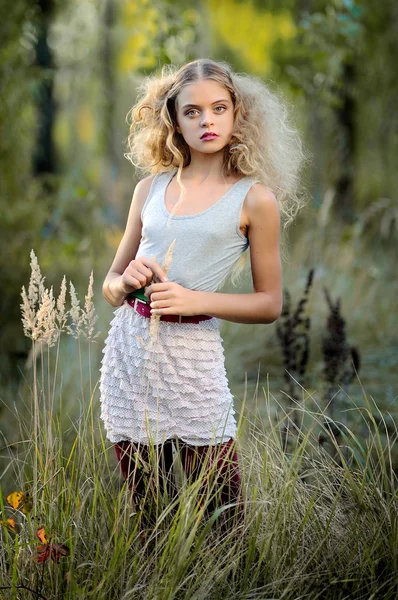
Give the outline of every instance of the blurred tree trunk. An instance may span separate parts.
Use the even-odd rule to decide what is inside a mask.
[[[53,138],[53,128],[55,113],[55,105],[53,93],[54,71],[54,64],[52,52],[48,43],[48,34],[50,25],[54,15],[54,0],[39,0],[38,5],[40,9],[39,21],[37,25],[37,41],[35,49],[36,53],[36,63],[39,68],[45,75],[39,85],[37,105],[37,141],[35,151],[33,157],[33,171],[34,175],[39,175],[43,173],[55,173],[57,169],[57,160]]]
[[[53,93],[54,67],[52,52],[48,42],[49,29],[55,17],[56,0],[22,0],[11,6],[1,6],[0,17],[4,50],[0,58],[0,69],[2,81],[2,106],[0,112],[1,151],[3,171],[0,188],[0,211],[3,217],[0,230],[1,252],[6,266],[2,272],[3,293],[0,302],[0,344],[2,351],[0,362],[0,381],[10,386],[23,370],[29,344],[22,334],[19,308],[21,285],[28,280],[30,273],[28,262],[29,251],[33,246],[37,252],[48,216],[49,194],[49,178],[45,175],[54,175],[57,169],[57,159],[53,138],[53,126],[55,114],[55,106]]]
[[[102,80],[103,101],[101,107],[101,132],[100,134],[101,146],[103,150],[102,155],[101,194],[104,202],[109,202],[118,194],[117,190],[119,170],[118,161],[118,154],[115,142],[115,107],[117,104],[117,99],[115,67],[114,60],[115,52],[113,40],[113,30],[115,25],[116,15],[116,9],[113,0],[105,0],[103,11],[103,40],[100,49],[100,69]]]
[[[117,152],[115,147],[114,134],[114,109],[116,96],[115,83],[115,70],[113,58],[114,54],[112,38],[112,30],[115,23],[115,5],[113,0],[106,0],[104,7],[104,33],[103,44],[101,54],[102,58],[103,88],[104,95],[103,120],[103,124],[104,156],[111,168],[112,173],[116,178],[117,160]]]
[[[347,61],[343,67],[341,87],[337,94],[340,98],[340,104],[335,110],[336,120],[340,129],[340,135],[341,145],[339,149],[339,174],[335,183],[336,195],[334,204],[337,215],[343,220],[347,222],[353,222],[355,212],[353,192],[354,186],[354,167],[356,147],[355,141],[356,137],[355,123],[356,121],[356,102],[353,93],[355,86],[355,79],[356,71],[355,66],[352,61]]]

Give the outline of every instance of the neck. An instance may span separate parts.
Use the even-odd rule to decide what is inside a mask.
[[[222,166],[224,158],[223,150],[209,155],[197,152],[191,150],[191,161],[189,165],[183,169],[184,180],[201,183],[206,181],[211,182],[217,182],[224,181],[225,179],[222,174]]]

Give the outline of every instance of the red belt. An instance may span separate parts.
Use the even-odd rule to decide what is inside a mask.
[[[160,320],[169,322],[188,323],[193,323],[197,324],[201,321],[207,320],[213,318],[212,316],[208,315],[182,316],[180,315],[161,315]],[[136,312],[145,317],[150,318],[151,316],[150,308],[150,304],[143,301],[136,297],[127,298],[128,304],[133,307]]]

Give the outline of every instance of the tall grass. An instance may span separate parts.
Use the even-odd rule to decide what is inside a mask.
[[[308,333],[310,340],[305,386],[313,392],[317,390],[328,393],[324,373],[323,340],[327,327],[329,308],[324,296],[324,287],[328,289],[333,300],[341,299],[341,314],[346,323],[346,338],[348,345],[358,348],[361,358],[360,376],[368,394],[375,398],[378,406],[385,411],[385,418],[398,418],[396,395],[396,372],[397,335],[395,303],[398,291],[398,279],[394,276],[395,266],[394,240],[370,243],[369,236],[356,234],[356,227],[343,227],[341,223],[330,218],[324,221],[317,212],[303,214],[302,223],[297,225],[292,232],[290,262],[283,265],[283,288],[289,291],[294,306],[302,295],[310,269],[314,269],[314,278],[308,303],[308,313],[311,319],[311,325]],[[243,395],[245,385],[251,397],[254,393],[258,374],[260,369],[260,385],[267,385],[267,375],[274,394],[278,395],[283,383],[284,366],[280,342],[277,335],[278,321],[272,324],[237,324],[224,321],[221,328],[225,349],[227,369],[232,390],[238,397]],[[341,409],[346,409],[354,399],[357,405],[362,402],[363,396],[360,386],[355,379],[350,385],[349,396],[344,403],[344,390],[337,399]],[[254,289],[249,269],[243,278],[242,291],[249,293]],[[225,288],[226,292],[237,292],[230,286]]]
[[[227,532],[218,526],[219,517],[227,511],[222,505],[214,512],[206,512],[217,489],[211,488],[205,499],[199,497],[199,482],[189,484],[179,476],[179,496],[172,501],[158,495],[151,499],[156,505],[156,521],[147,526],[120,474],[111,443],[105,439],[98,414],[97,385],[81,389],[81,412],[71,423],[63,408],[63,397],[54,399],[55,377],[60,377],[57,345],[42,354],[23,413],[10,404],[7,418],[19,428],[19,442],[11,447],[6,437],[1,444],[2,465],[0,497],[1,521],[15,518],[15,527],[0,526],[0,598],[19,599],[37,598],[155,599],[325,599],[396,599],[398,592],[398,507],[397,478],[390,459],[398,436],[397,426],[382,436],[383,416],[375,421],[376,406],[363,390],[365,406],[352,408],[368,430],[367,438],[360,441],[352,430],[338,422],[339,438],[321,410],[310,410],[306,402],[299,403],[301,434],[292,437],[286,453],[280,425],[293,415],[284,411],[276,422],[271,407],[273,400],[268,387],[261,390],[265,409],[261,420],[244,407],[237,436],[244,495],[244,520],[232,522]],[[39,540],[36,532],[42,525],[56,543],[68,546],[70,554],[55,561],[35,562]],[[32,494],[32,510],[12,509],[5,497],[16,490]],[[81,363],[82,344],[75,360]]]

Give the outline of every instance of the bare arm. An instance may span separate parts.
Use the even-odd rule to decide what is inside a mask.
[[[205,314],[238,323],[271,323],[280,316],[282,309],[281,265],[279,247],[280,217],[279,208],[274,194],[262,184],[255,184],[249,191],[245,201],[248,218],[248,232],[254,292],[249,294],[232,294],[189,290],[173,282],[163,283],[153,283],[145,290],[151,299],[152,314],[177,314],[186,315]]]
[[[111,306],[120,306],[129,293],[146,285],[150,282],[155,271],[160,279],[164,278],[165,274],[156,262],[146,257],[135,258],[140,242],[142,229],[141,212],[148,195],[153,178],[153,176],[143,179],[136,185],[131,204],[124,234],[117,250],[115,257],[103,283],[102,289],[104,297]]]
[[[247,212],[249,221],[248,234],[250,245],[250,255],[254,292],[250,294],[233,294],[202,292],[196,292],[202,296],[198,299],[204,314],[209,314],[215,317],[241,323],[270,323],[274,321],[280,316],[282,309],[282,284],[281,265],[279,247],[280,215],[277,201],[273,193],[262,184],[256,184],[250,190],[246,199]]]

